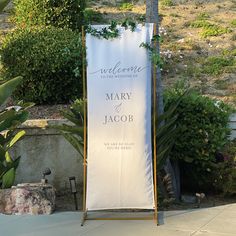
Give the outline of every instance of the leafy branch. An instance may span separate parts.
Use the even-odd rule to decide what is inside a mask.
[[[156,42],[160,42],[161,40],[161,39],[160,35],[154,35],[151,41],[151,43],[144,43],[144,42],[140,44],[140,47],[142,47],[148,50],[149,52],[150,57],[153,64],[156,66],[162,67],[163,65],[163,61],[158,52],[157,51],[155,46]]]
[[[99,38],[99,39],[103,38],[109,40],[107,39],[112,39],[117,38],[120,36],[118,28],[118,25],[120,25],[126,29],[124,30],[126,30],[130,29],[133,33],[136,28],[136,23],[128,19],[126,19],[126,20],[120,23],[116,21],[112,21],[110,25],[106,27],[104,27],[100,30],[99,30],[95,28],[90,25],[88,25],[86,29],[86,33],[88,33],[95,37]]]

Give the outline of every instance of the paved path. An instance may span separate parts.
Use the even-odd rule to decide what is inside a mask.
[[[236,204],[227,205],[211,208],[182,211],[173,211],[160,213],[160,226],[156,227],[153,221],[87,221],[83,227],[80,226],[80,221],[82,216],[82,212],[62,212],[47,216],[10,216],[0,215],[0,235],[3,236],[80,236],[130,236],[154,236],[152,235],[166,236],[236,236]]]

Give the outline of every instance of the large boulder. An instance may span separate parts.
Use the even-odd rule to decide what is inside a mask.
[[[9,189],[0,190],[0,213],[7,214],[13,214],[17,215],[28,214],[32,215],[47,214],[51,214],[55,209],[55,189],[52,185],[39,183],[30,184],[20,184]]]

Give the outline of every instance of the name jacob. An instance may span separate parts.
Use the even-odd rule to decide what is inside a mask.
[[[119,122],[126,123],[130,123],[134,121],[134,119],[133,115],[129,114],[119,114],[121,110],[122,102],[132,100],[132,93],[130,92],[128,93],[106,93],[105,95],[105,99],[107,102],[112,101],[120,101],[121,103],[118,105],[114,107],[115,111],[115,113],[119,113],[115,115],[105,115],[103,124],[105,125],[109,123],[121,123]]]

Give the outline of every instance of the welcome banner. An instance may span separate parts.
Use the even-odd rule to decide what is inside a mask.
[[[145,25],[138,25],[135,31],[127,30],[121,27],[119,28],[120,36],[114,39],[99,39],[89,34],[86,35],[87,58],[88,65],[87,70],[88,126],[87,186],[86,201],[86,209],[92,210],[132,208],[154,209],[153,171],[152,164],[151,129],[151,64],[147,50],[140,47],[141,42],[150,43],[153,33],[153,24],[147,24]],[[99,30],[106,26],[92,26]]]

